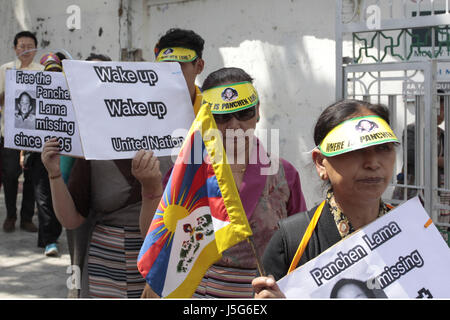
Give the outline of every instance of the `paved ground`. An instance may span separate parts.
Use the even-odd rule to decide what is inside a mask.
[[[20,230],[19,223],[19,218],[16,224],[16,231],[12,233],[5,233],[2,228],[6,213],[3,190],[1,188],[0,193],[0,299],[29,299],[52,298],[66,298],[68,293],[66,282],[71,275],[66,271],[70,265],[70,258],[68,254],[65,229],[62,233],[59,241],[60,257],[46,257],[43,252],[43,249],[37,247],[37,233],[31,233]],[[20,209],[21,193],[19,194],[18,205],[18,212]],[[37,213],[34,216],[34,223],[38,226],[37,217]]]

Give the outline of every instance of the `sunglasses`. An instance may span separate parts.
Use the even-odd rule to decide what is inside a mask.
[[[247,121],[251,119],[255,116],[256,112],[256,107],[252,107],[237,112],[220,114],[213,114],[214,120],[215,118],[216,123],[223,124],[231,120],[232,117],[235,117],[237,120],[242,121]]]

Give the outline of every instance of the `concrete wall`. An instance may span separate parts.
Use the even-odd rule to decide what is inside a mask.
[[[39,50],[36,59],[43,53],[53,50],[66,49],[74,59],[84,59],[92,52],[102,52],[117,60],[119,56],[119,43],[123,37],[120,32],[119,17],[119,11],[120,1],[116,0],[93,1],[47,0],[1,0],[0,18],[2,22],[2,31],[0,35],[0,41],[4,44],[0,54],[1,61],[11,60],[15,56],[12,49],[14,35],[21,30],[29,30],[36,33],[39,43]],[[66,13],[67,8],[75,3],[80,9],[81,29],[69,29],[66,24],[71,14]]]
[[[137,0],[70,1],[62,0],[1,0],[0,18],[4,27],[0,35],[0,41],[5,44],[0,52],[0,61],[5,62],[13,59],[12,41],[15,33],[23,29],[27,29],[36,32],[40,43],[40,54],[50,50],[65,49],[76,59],[85,59],[90,52],[109,54],[115,61],[120,58],[121,48],[142,49],[144,60],[153,61],[153,47],[159,37],[172,27],[191,29],[200,34],[206,41],[204,55],[206,63],[205,70],[197,80],[200,86],[208,73],[225,66],[241,67],[255,78],[255,85],[260,95],[262,116],[258,126],[258,135],[264,135],[264,130],[279,129],[279,153],[296,167],[300,173],[308,208],[322,198],[322,192],[308,152],[314,147],[312,136],[314,123],[322,110],[334,101],[335,57],[334,27],[335,21],[335,1],[329,0],[314,1],[304,0],[193,0],[189,1]],[[65,10],[74,3],[81,9],[81,29],[69,30],[65,24],[70,16]]]

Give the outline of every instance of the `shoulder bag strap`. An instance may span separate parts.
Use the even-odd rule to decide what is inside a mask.
[[[288,274],[294,270],[297,266],[303,254],[315,228],[323,210],[322,210],[325,204],[326,200],[324,200],[318,207],[315,212],[313,217],[306,230],[300,243],[292,261],[288,271]]]

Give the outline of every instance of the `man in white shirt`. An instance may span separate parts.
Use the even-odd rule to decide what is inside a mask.
[[[14,39],[14,50],[18,59],[0,66],[0,96],[1,118],[1,140],[0,144],[1,154],[1,178],[3,185],[7,215],[3,225],[4,232],[13,232],[15,229],[15,223],[17,219],[17,211],[16,204],[18,189],[18,180],[22,170],[20,163],[20,150],[4,148],[4,127],[5,77],[7,69],[36,70],[43,70],[43,66],[37,63],[33,62],[36,52],[37,44],[37,40],[34,34],[28,31],[24,31],[17,33]],[[34,191],[31,179],[31,171],[24,169],[23,195],[20,215],[21,219],[20,224],[21,229],[30,232],[37,232],[37,227],[33,224],[32,219],[34,212]]]

